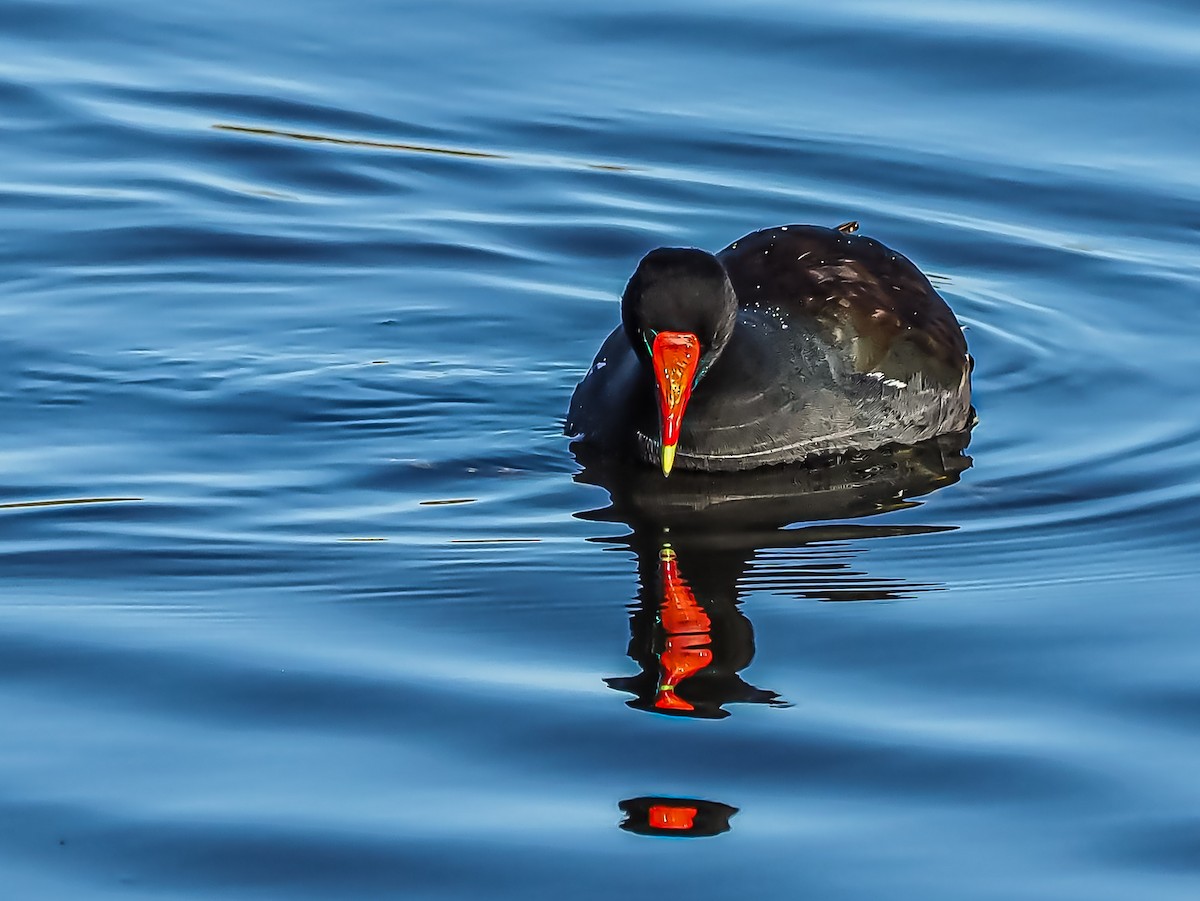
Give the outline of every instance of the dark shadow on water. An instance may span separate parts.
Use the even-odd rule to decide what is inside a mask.
[[[661,797],[639,797],[620,802],[619,807],[626,817],[620,824],[621,829],[640,835],[688,838],[711,837],[727,832],[730,828],[730,818],[738,812],[737,808],[718,802],[689,798]]]
[[[804,466],[769,467],[744,473],[677,472],[667,479],[654,469],[617,466],[578,454],[583,468],[575,480],[604,487],[611,497],[608,507],[578,514],[583,519],[628,525],[629,534],[592,540],[633,551],[638,561],[638,593],[631,609],[629,655],[641,670],[637,675],[607,678],[606,685],[632,695],[630,707],[661,714],[716,719],[730,715],[725,705],[747,703],[787,706],[776,692],[750,684],[740,676],[755,654],[754,630],[740,603],[748,586],[822,601],[883,600],[910,597],[939,586],[893,578],[874,578],[853,564],[862,540],[939,532],[955,528],[947,525],[896,525],[841,522],[919,505],[914,499],[956,482],[973,461],[964,452],[970,436],[954,434],[911,447],[848,455],[839,460]]]

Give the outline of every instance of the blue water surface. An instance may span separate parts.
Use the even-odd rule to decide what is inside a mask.
[[[199,2],[17,0],[0,4],[0,573],[0,862],[6,898],[454,898],[1191,899],[1200,894],[1199,482],[1200,7],[1191,2],[677,2]],[[617,297],[641,253],[663,244],[717,248],[763,225],[853,221],[924,268],[968,328],[979,420],[965,461],[949,451],[905,457],[885,492],[821,483],[832,505],[706,510],[703,485],[666,513],[653,484],[626,495],[575,460],[560,432],[570,391],[618,316]],[[670,665],[700,663],[670,695]]]

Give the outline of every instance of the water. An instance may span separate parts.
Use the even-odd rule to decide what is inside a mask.
[[[1192,899],[1200,887],[1200,791],[1193,776],[1200,710],[1197,385],[1200,15],[1189,3],[843,3],[354,3],[110,3],[16,2],[0,6],[0,282],[0,551],[5,585],[0,610],[0,859],[8,896],[30,898],[662,897]],[[745,488],[615,486],[575,461],[559,431],[572,386],[617,318],[616,297],[641,253],[663,243],[718,248],[757,226],[851,220],[922,265],[968,327],[980,419],[966,458],[929,449],[880,474],[828,472],[798,501],[766,483],[745,490],[768,499],[686,510]],[[671,697],[661,683],[700,664]]]

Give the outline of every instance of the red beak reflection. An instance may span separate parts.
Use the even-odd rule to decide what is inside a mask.
[[[676,688],[681,682],[702,670],[712,662],[711,621],[680,574],[675,553],[670,547],[664,547],[659,556],[663,597],[661,608],[661,620],[665,638],[665,646],[659,657],[660,677],[654,705],[658,709],[676,711],[693,711],[695,706],[677,695]]]

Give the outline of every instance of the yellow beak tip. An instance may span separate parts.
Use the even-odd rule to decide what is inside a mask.
[[[676,450],[676,445],[664,445],[662,447],[662,469],[664,477],[669,475],[673,467]]]

